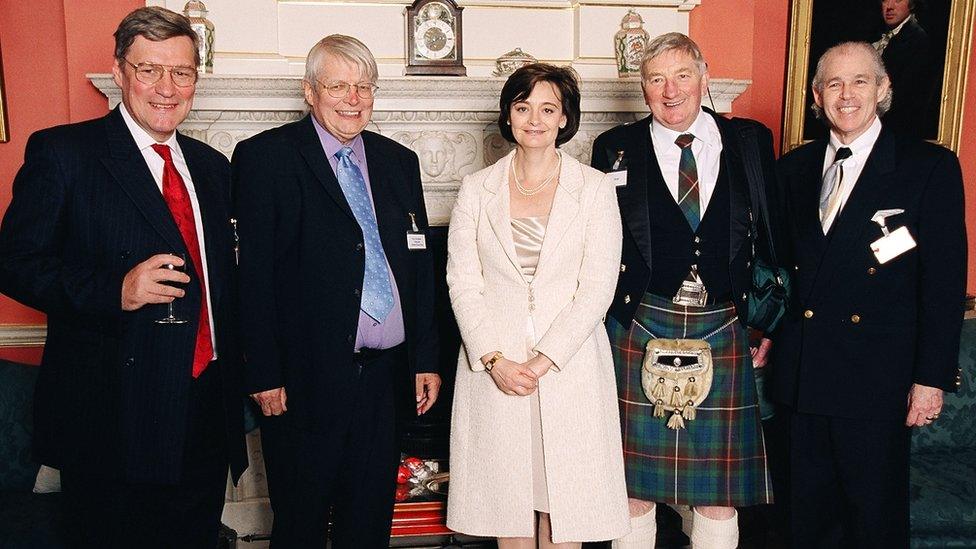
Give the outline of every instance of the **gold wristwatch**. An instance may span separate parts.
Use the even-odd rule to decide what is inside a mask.
[[[496,351],[492,357],[485,363],[485,369],[488,373],[491,371],[497,361],[504,357],[500,351]]]

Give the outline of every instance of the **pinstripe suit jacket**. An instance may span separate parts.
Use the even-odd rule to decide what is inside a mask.
[[[48,315],[48,334],[35,395],[35,458],[42,463],[97,472],[132,482],[168,483],[180,480],[191,369],[201,290],[196,276],[185,288],[186,296],[173,302],[177,314],[192,321],[179,325],[160,325],[153,322],[165,314],[163,305],[150,305],[131,312],[121,311],[121,285],[126,272],[155,253],[186,252],[182,237],[118,108],[104,118],[37,131],[28,141],[24,163],[14,180],[12,201],[0,227],[0,291]],[[229,168],[226,158],[202,142],[178,135],[196,191],[203,219],[210,292],[228,429],[227,437],[235,479],[245,467],[239,354],[232,330],[232,294],[235,290],[233,243],[228,204]]]

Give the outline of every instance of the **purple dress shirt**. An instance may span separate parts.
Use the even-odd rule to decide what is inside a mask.
[[[363,348],[387,349],[405,342],[405,333],[401,303],[396,280],[387,261],[394,301],[392,309],[385,320],[379,322],[360,310],[355,350]],[[375,215],[375,202],[373,201],[368,168],[362,136],[358,135],[347,145],[343,145],[339,140],[325,130],[314,117],[311,117],[325,154],[335,174],[338,162],[335,154],[344,146],[350,146],[353,151],[349,158],[362,172]],[[377,218],[378,224],[383,222]]]

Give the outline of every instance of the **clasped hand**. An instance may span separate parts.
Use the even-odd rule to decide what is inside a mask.
[[[542,354],[538,354],[524,363],[520,363],[504,358],[499,359],[489,373],[499,390],[509,395],[516,396],[528,396],[536,390],[540,378],[547,373],[554,364],[549,358]],[[486,360],[493,355],[487,355]]]

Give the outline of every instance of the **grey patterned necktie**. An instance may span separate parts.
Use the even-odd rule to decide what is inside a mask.
[[[843,180],[843,164],[846,159],[852,156],[852,152],[850,148],[846,147],[842,147],[837,150],[833,161],[825,173],[822,182],[819,205],[820,218],[825,234],[828,227],[825,223],[829,217],[829,213],[837,206]]]
[[[365,245],[365,267],[361,303],[361,309],[368,315],[381,323],[385,320],[393,307],[394,301],[387,262],[378,231],[377,223],[363,175],[359,167],[351,161],[352,148],[344,147],[335,153],[338,163],[336,173],[339,184],[362,231]]]

